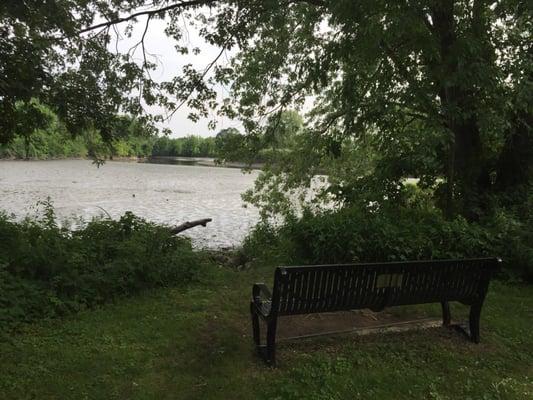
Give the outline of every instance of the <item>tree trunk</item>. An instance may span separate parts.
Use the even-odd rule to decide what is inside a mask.
[[[29,160],[30,146],[31,143],[30,138],[29,136],[24,136],[25,158],[27,160]]]
[[[462,214],[468,218],[475,219],[480,209],[481,194],[490,184],[487,173],[483,167],[482,146],[477,118],[476,114],[470,109],[475,97],[474,90],[468,87],[468,83],[456,79],[460,72],[460,68],[455,49],[457,42],[454,18],[454,0],[443,0],[436,3],[431,12],[433,24],[433,33],[438,42],[439,61],[431,61],[428,66],[432,72],[434,85],[437,89],[437,95],[440,100],[441,113],[445,122],[445,128],[451,135],[448,148],[448,156],[445,163],[446,189],[446,200],[445,211],[447,218],[453,218],[456,213]]]
[[[482,144],[477,119],[474,115],[467,119],[456,124],[453,130],[455,139],[455,157],[454,170],[456,175],[455,180],[456,185],[455,190],[457,194],[458,198],[456,203],[457,211],[468,219],[473,220],[478,219],[486,208],[485,201],[485,194],[490,191],[490,181],[489,174],[484,163],[482,151]]]
[[[496,167],[496,178],[495,187],[497,191],[504,193],[513,191],[528,184],[533,178],[533,135],[531,128],[533,125],[533,115],[524,110],[514,116],[506,136],[506,141],[498,160]]]

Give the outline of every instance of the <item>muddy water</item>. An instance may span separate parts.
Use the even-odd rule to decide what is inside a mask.
[[[240,194],[252,186],[257,173],[243,174],[239,169],[198,166],[170,165],[126,162],[109,162],[97,169],[89,160],[62,160],[58,161],[0,161],[0,209],[19,217],[36,212],[36,202],[50,197],[60,219],[82,217],[86,219],[103,214],[102,208],[115,219],[128,210],[151,221],[172,225],[199,218],[214,218],[207,228],[197,227],[184,233],[192,238],[195,245],[203,247],[221,247],[237,245],[257,220],[257,210],[243,207]]]

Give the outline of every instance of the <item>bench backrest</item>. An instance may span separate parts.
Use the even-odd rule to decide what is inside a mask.
[[[369,308],[373,310],[380,310],[388,306],[429,303],[445,301],[460,301],[466,304],[470,304],[485,297],[490,278],[497,269],[500,260],[496,258],[439,260],[341,265],[323,265],[280,267],[276,268],[272,300],[272,310],[280,315],[287,315]]]

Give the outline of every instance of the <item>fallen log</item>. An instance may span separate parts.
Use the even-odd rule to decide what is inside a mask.
[[[213,218],[204,218],[206,219],[201,219],[192,221],[188,221],[182,224],[175,227],[170,228],[171,233],[173,234],[177,234],[186,230],[194,227],[200,225],[204,227],[206,227],[207,223],[211,222]]]

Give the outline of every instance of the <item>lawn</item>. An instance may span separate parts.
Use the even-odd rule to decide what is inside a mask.
[[[211,276],[191,287],[160,289],[60,320],[45,321],[29,326],[6,342],[0,343],[0,399],[346,399],[533,399],[533,286],[495,282],[491,286],[482,316],[482,344],[471,344],[457,333],[443,328],[363,336],[343,335],[280,343],[278,353],[278,369],[267,368],[252,352],[248,311],[251,285],[256,280],[272,281],[272,267],[264,266],[241,272],[220,266]],[[439,307],[428,306],[394,310],[399,315],[419,314],[439,316]]]

